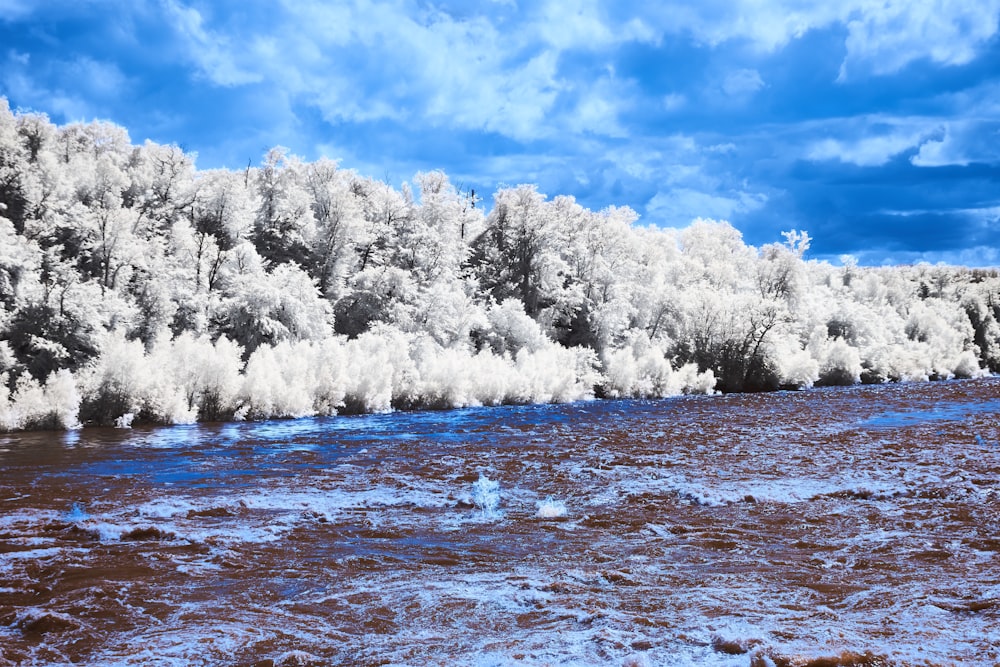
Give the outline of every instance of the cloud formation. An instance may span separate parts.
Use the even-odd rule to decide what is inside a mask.
[[[794,227],[811,230],[814,252],[823,256],[968,258],[969,248],[1000,246],[995,217],[971,215],[1000,205],[1000,194],[987,194],[1000,154],[1000,76],[997,72],[999,2],[849,0],[843,3],[803,3],[796,0],[676,0],[661,3],[533,0],[476,3],[410,0],[218,0],[167,0],[46,3],[0,0],[1,92],[14,105],[47,112],[58,122],[104,117],[125,125],[134,137],[176,143],[199,154],[199,166],[238,168],[279,144],[310,160],[325,155],[373,176],[403,181],[419,170],[440,168],[484,194],[502,183],[534,182],[548,195],[571,194],[588,207],[629,204],[650,224],[682,225],[696,216],[729,218],[754,244],[780,240],[780,231]],[[919,211],[919,223],[901,229],[899,211]]]
[[[866,66],[877,75],[893,74],[915,61],[927,59],[935,63],[954,66],[967,64],[977,57],[982,46],[996,34],[1000,7],[996,1],[968,2],[961,0],[936,0],[929,2],[867,2],[859,17],[847,19],[848,35],[846,43],[848,55],[841,68],[840,77],[846,80],[850,66],[858,64]]]

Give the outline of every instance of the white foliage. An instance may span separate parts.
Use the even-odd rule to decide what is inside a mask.
[[[686,394],[712,394],[717,380],[712,371],[699,372],[696,363],[684,364],[675,369],[668,357],[663,340],[651,341],[643,330],[633,335],[623,348],[605,351],[603,359],[604,373],[598,380],[607,396],[614,398],[662,398]]]
[[[849,345],[842,339],[836,339],[829,344],[825,351],[825,357],[821,362],[819,372],[820,378],[829,378],[839,384],[855,384],[860,382],[862,369],[860,356],[857,350]]]
[[[245,272],[229,277],[224,299],[217,306],[217,315],[226,322],[226,329],[236,341],[251,349],[263,344],[272,344],[287,340],[319,340],[331,335],[331,315],[329,303],[321,297],[311,278],[299,266],[289,263],[281,264],[268,274],[258,266],[259,258],[251,249],[237,248],[239,255],[247,260]]]
[[[207,419],[218,418],[232,413],[235,409],[236,396],[241,382],[240,375],[242,365],[240,348],[223,336],[214,343],[206,336],[196,337],[192,334],[185,332],[173,340],[158,339],[149,355],[152,366],[162,369],[160,378],[147,393],[146,410],[166,423],[193,423],[200,415]]]
[[[911,341],[905,341],[887,349],[887,358],[885,366],[889,378],[896,381],[929,381],[934,371],[929,349],[922,343]]]
[[[810,351],[808,347],[804,349],[800,347],[797,338],[792,336],[780,336],[772,344],[773,356],[777,369],[781,385],[799,388],[811,388],[819,378],[819,362]],[[818,333],[825,341],[825,328],[819,326]]]
[[[240,397],[249,418],[289,417],[303,417],[315,414],[309,379],[311,372],[308,355],[301,354],[300,346],[284,341],[274,346],[261,346],[251,356],[246,365]]]
[[[44,390],[45,396],[45,401],[57,427],[67,429],[75,429],[80,427],[79,413],[82,397],[78,389],[73,375],[65,368],[50,375],[46,382]]]
[[[417,373],[408,352],[409,342],[402,332],[386,327],[381,327],[363,334],[345,345],[347,387],[344,400],[352,411],[373,412],[391,412],[394,398],[410,398],[414,396],[413,380]]]
[[[497,405],[515,402],[515,388],[517,384],[518,372],[509,356],[505,355],[497,356],[486,349],[470,358],[468,366],[470,374],[474,375],[475,398],[481,405]]]
[[[13,224],[6,218],[2,216],[4,210],[0,209],[0,294],[15,298],[24,296],[24,291],[28,286],[26,282],[38,269],[41,259],[42,253],[35,245],[16,233]]]
[[[662,346],[652,343],[644,332],[633,337],[626,347],[610,351],[605,354],[604,365],[606,380],[604,384],[605,393],[610,397],[627,397],[658,398],[681,394],[684,388],[680,384]]]
[[[267,153],[261,168],[197,172],[192,158],[175,146],[133,145],[124,129],[104,121],[55,127],[43,115],[12,113],[0,97],[0,176],[25,208],[0,211],[0,374],[20,379],[0,386],[0,430],[75,426],[80,419],[182,423],[203,419],[291,417],[342,412],[579,400],[591,397],[596,386],[605,396],[669,396],[731,389],[980,376],[1000,366],[1000,275],[945,266],[863,267],[848,259],[842,267],[804,259],[811,240],[805,232],[787,231],[784,242],[752,248],[728,222],[699,219],[681,231],[635,226],[636,214],[626,207],[590,212],[568,196],[548,198],[529,185],[498,189],[488,213],[438,171],[415,175],[415,193],[341,169],[329,159],[307,164],[278,148]]]
[[[416,366],[417,373],[420,379],[416,393],[425,406],[438,408],[456,408],[483,404],[477,388],[475,360],[465,349],[444,348],[425,337],[413,342],[410,353]]]
[[[240,416],[258,419],[310,416],[315,415],[335,415],[344,405],[347,392],[352,389],[347,376],[346,352],[339,339],[328,339],[320,342],[307,341],[283,342],[273,346],[262,346],[253,353],[247,363],[237,399]]]
[[[520,301],[511,298],[489,308],[487,312],[487,318],[493,334],[490,340],[494,342],[495,351],[516,354],[523,349],[533,352],[543,349],[550,343],[538,323],[526,314]]]
[[[346,354],[342,340],[338,338],[330,338],[317,342],[300,343],[299,347],[305,349],[308,359],[314,411],[320,415],[334,415],[344,406],[346,393],[348,386],[348,379],[345,374]]]
[[[187,389],[192,398],[191,403],[199,402],[203,408],[210,402],[220,414],[226,414],[234,407],[240,383],[239,376],[243,366],[241,358],[243,351],[237,344],[222,336],[208,347],[206,338],[190,339],[190,344],[193,348],[191,356],[185,359],[187,366]],[[175,343],[175,347],[181,347],[187,343],[182,335]]]
[[[146,371],[145,382],[140,391],[142,413],[156,422],[167,424],[187,424],[196,422],[198,415],[197,406],[188,400],[187,391],[177,382],[176,365],[185,361],[175,360],[175,347],[170,341],[157,345],[144,360]],[[160,372],[149,372],[155,368]]]
[[[118,415],[129,413],[138,413],[142,407],[144,390],[150,379],[159,374],[149,368],[142,344],[138,341],[128,341],[121,332],[110,332],[103,337],[101,345],[101,353],[92,365],[82,373],[81,387],[84,399],[104,406]]]
[[[435,341],[444,346],[466,346],[469,340],[470,332],[475,329],[482,329],[488,326],[485,312],[473,300],[465,291],[462,283],[456,280],[449,281],[439,280],[424,288],[418,298],[420,306],[417,311],[420,315],[411,320],[414,332],[424,332],[430,335]]]
[[[45,384],[41,385],[28,375],[23,375],[18,380],[12,395],[8,389],[8,374],[0,374],[0,431],[12,431],[35,428],[55,429],[72,429],[79,428],[79,412],[81,397],[72,374],[65,370],[61,370],[50,375]]]
[[[679,384],[684,388],[685,393],[694,394],[705,394],[710,395],[715,393],[716,379],[714,372],[710,369],[700,372],[696,364],[692,363],[688,363],[680,367],[677,371],[679,378]]]
[[[980,368],[978,359],[974,353],[970,350],[966,350],[950,361],[948,365],[951,369],[952,375],[957,378],[969,379],[989,376],[989,371],[985,369]]]
[[[681,232],[680,243],[683,249],[684,260],[689,265],[692,276],[695,280],[703,280],[717,289],[723,289],[750,282],[754,274],[753,268],[756,257],[752,249],[743,243],[742,234],[727,222],[699,218]]]
[[[517,353],[515,360],[515,367],[518,372],[517,387],[513,393],[513,397],[516,402],[533,403],[568,402],[593,398],[593,388],[598,378],[595,368],[597,359],[593,351],[585,348],[565,348],[553,343],[534,352],[526,348]]]
[[[10,368],[14,367],[17,362],[15,355],[8,341],[4,340],[0,340],[0,372],[3,372]]]
[[[12,399],[8,387],[9,375],[6,373],[0,375],[0,431],[11,431],[23,429],[25,420],[21,416],[21,411]]]

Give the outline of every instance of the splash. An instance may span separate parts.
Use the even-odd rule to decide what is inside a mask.
[[[538,518],[549,519],[561,518],[566,516],[567,510],[565,503],[559,500],[555,500],[549,495],[545,500],[537,502],[537,510],[536,515]]]
[[[499,482],[490,479],[485,475],[481,473],[477,482],[473,483],[473,500],[475,504],[480,510],[484,518],[496,518],[498,515],[498,510],[500,502],[500,495]]]
[[[84,508],[80,503],[74,503],[70,511],[66,515],[66,519],[71,522],[80,522],[91,518]]]

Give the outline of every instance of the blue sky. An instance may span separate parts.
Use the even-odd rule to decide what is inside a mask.
[[[489,199],[498,184],[536,183],[547,195],[570,194],[592,209],[629,204],[646,224],[681,227],[697,216],[729,220],[755,245],[781,240],[781,230],[806,229],[814,238],[811,256],[834,259],[848,253],[869,264],[927,261],[1000,266],[1000,0],[846,0],[831,3],[794,0],[697,0],[690,2],[609,2],[353,0],[0,0],[0,92],[13,107],[45,112],[57,123],[100,118],[124,125],[135,143],[149,139],[197,152],[199,168],[242,168],[278,144],[309,161],[322,156],[340,159],[343,167],[399,184],[421,170],[444,169],[454,182]]]

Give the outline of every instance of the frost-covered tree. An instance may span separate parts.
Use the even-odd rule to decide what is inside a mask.
[[[322,299],[312,279],[296,264],[281,264],[269,272],[260,270],[233,276],[228,282],[222,300],[214,313],[216,330],[238,343],[249,355],[262,345],[271,345],[288,340],[319,340],[331,335],[329,303]]]
[[[26,150],[22,145],[18,131],[18,121],[11,112],[7,102],[4,98],[0,103],[0,214],[10,221],[18,233],[23,232],[25,221],[28,216],[29,204],[26,181],[28,177],[28,164],[31,154],[31,149]]]
[[[557,294],[564,289],[568,267],[559,252],[564,242],[558,221],[544,197],[534,186],[522,185],[515,188],[499,189],[494,197],[494,207],[486,219],[486,229],[474,240],[470,265],[482,289],[498,302],[514,297],[520,300],[529,316],[537,318],[543,317],[543,311],[558,303]]]
[[[142,146],[133,150],[126,169],[129,183],[122,193],[122,206],[135,212],[134,232],[147,238],[160,230],[168,229],[191,205],[194,194],[193,179],[194,168],[192,159],[176,146],[159,145],[147,140]]]
[[[265,157],[264,163],[256,172],[258,203],[254,227],[254,242],[260,255],[274,264],[289,262],[303,263],[307,256],[314,225],[308,192],[304,188],[301,173],[305,166],[297,158],[288,155],[286,149],[278,147],[269,151]]]
[[[980,363],[994,373],[1000,372],[1000,280],[995,276],[988,278],[983,277],[977,280],[974,276],[972,284],[962,293],[961,303],[973,329],[973,340],[978,350]]]
[[[595,213],[566,195],[548,198],[531,185],[498,188],[488,211],[439,171],[421,172],[402,188],[343,169],[331,159],[306,162],[277,147],[244,170],[197,170],[193,156],[172,145],[132,144],[126,130],[107,121],[56,126],[41,114],[13,112],[0,97],[0,430],[75,426],[77,422],[126,424],[126,415],[158,423],[575,399],[600,396],[646,396],[976,376],[1000,369],[1000,273],[943,266],[863,267],[848,258],[840,267],[806,258],[811,238],[802,231],[785,232],[784,241],[751,248],[729,222],[700,219],[680,230],[639,226],[633,210],[613,207]]]
[[[587,346],[599,351],[620,346],[629,335],[630,330],[637,325],[638,305],[633,297],[640,280],[642,252],[639,238],[630,227],[639,217],[629,208],[612,207],[597,213],[585,209],[569,197],[557,197],[553,202],[557,218],[563,228],[564,245],[561,254],[568,268],[566,286],[557,297],[557,318],[554,324],[557,339],[564,344]]]
[[[344,294],[348,278],[358,263],[353,251],[363,228],[364,220],[362,206],[352,187],[355,177],[353,173],[339,169],[336,163],[326,158],[308,165],[305,170],[305,187],[311,199],[311,208],[315,226],[315,233],[307,260],[307,269],[316,280],[321,293],[328,299],[334,302]]]

